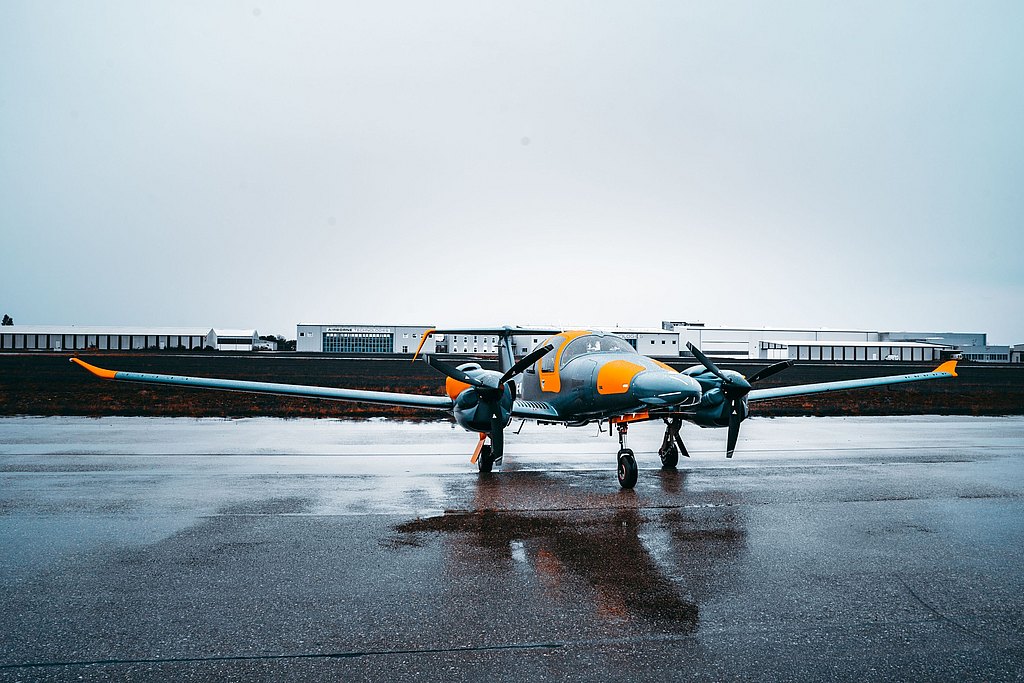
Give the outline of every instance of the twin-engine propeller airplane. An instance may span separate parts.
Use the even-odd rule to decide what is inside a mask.
[[[634,452],[625,446],[629,423],[662,419],[667,425],[659,455],[664,469],[676,468],[679,456],[690,457],[679,434],[683,420],[705,427],[727,427],[726,457],[732,458],[742,421],[749,416],[749,402],[801,395],[956,377],[956,361],[947,361],[931,372],[760,389],[753,388],[756,383],[793,365],[791,359],[768,366],[748,378],[735,371],[720,369],[693,344],[686,345],[700,363],[680,372],[663,363],[638,353],[627,341],[611,334],[593,331],[560,331],[504,327],[497,329],[460,329],[432,330],[423,335],[416,357],[429,334],[486,334],[498,337],[498,371],[483,369],[477,362],[452,366],[427,355],[424,360],[446,377],[446,396],[435,396],[105,370],[71,357],[71,361],[104,379],[384,404],[449,411],[462,428],[479,433],[479,441],[471,459],[482,473],[501,463],[504,450],[504,430],[514,418],[579,427],[594,421],[614,425],[619,439],[617,478],[622,488],[633,488],[639,475]],[[519,361],[514,360],[513,336],[553,335]],[[522,375],[520,388],[513,379]]]

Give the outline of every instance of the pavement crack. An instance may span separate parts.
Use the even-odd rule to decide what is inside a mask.
[[[923,599],[904,578],[898,573],[894,575],[898,580],[916,601],[940,620],[949,623],[958,629],[979,639],[986,642],[992,642],[988,637],[970,628],[947,615]]]
[[[546,642],[484,646],[470,646],[446,648],[398,649],[382,650],[358,650],[338,652],[249,655],[227,655],[215,656],[106,659],[36,662],[0,665],[0,670],[86,666],[216,662],[320,659],[339,659],[369,656],[437,654],[452,653],[544,649],[556,649],[572,644],[568,641],[562,642]]]

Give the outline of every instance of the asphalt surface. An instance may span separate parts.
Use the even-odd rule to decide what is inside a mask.
[[[1024,418],[924,418],[786,418],[747,420],[733,461],[724,459],[724,430],[682,430],[693,457],[673,473],[658,470],[659,425],[637,426],[629,434],[642,471],[635,492],[619,491],[613,470],[616,441],[590,427],[574,430],[530,425],[509,440],[503,472],[479,476],[466,459],[476,437],[446,425],[322,420],[123,418],[3,418],[0,429],[0,680],[711,680],[1023,680],[1024,672]]]

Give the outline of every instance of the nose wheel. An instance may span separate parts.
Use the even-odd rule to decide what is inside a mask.
[[[632,450],[626,448],[626,434],[629,426],[625,423],[620,423],[616,425],[620,443],[620,449],[617,455],[617,477],[621,488],[626,489],[632,489],[637,482],[638,472],[635,456]]]
[[[632,450],[623,448],[618,453],[618,465],[617,470],[618,482],[623,489],[633,489],[638,479],[638,470],[635,457]]]

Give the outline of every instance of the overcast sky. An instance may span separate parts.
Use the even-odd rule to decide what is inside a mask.
[[[59,2],[6,0],[0,4],[0,308],[22,323],[252,327],[294,338],[296,322],[470,324],[660,325],[661,320],[699,320],[711,324],[989,332],[990,343],[1024,343],[1024,2],[821,3],[545,2]]]

